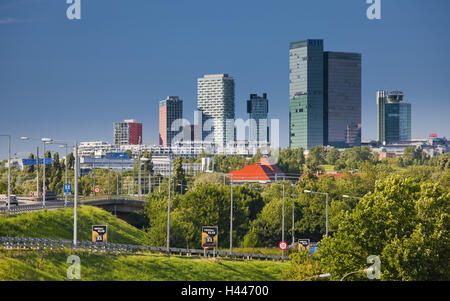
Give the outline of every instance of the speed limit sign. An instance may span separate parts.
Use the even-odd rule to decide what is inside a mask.
[[[286,242],[283,241],[279,243],[279,248],[282,250],[286,250],[288,246]]]

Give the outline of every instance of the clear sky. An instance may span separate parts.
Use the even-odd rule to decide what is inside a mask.
[[[289,63],[289,42],[311,38],[324,38],[325,50],[360,52],[363,58],[362,107],[362,139],[377,138],[376,121],[376,91],[380,89],[400,89],[404,91],[406,100],[412,103],[412,137],[423,137],[436,132],[440,136],[450,137],[450,33],[450,0],[381,0],[381,20],[370,20],[366,18],[367,0],[184,0],[82,0],[82,20],[67,20],[65,0],[0,0],[0,133],[13,134],[13,152],[21,157],[34,150],[36,142],[21,142],[19,136],[46,137],[84,141],[99,140],[112,142],[113,122],[125,119],[135,119],[143,123],[144,144],[158,144],[158,101],[169,95],[179,95],[184,101],[185,118],[192,120],[197,97],[196,78],[209,73],[227,73],[236,79],[236,117],[245,117],[246,100],[251,93],[268,93],[270,117],[280,119],[280,141],[282,146],[288,145]],[[6,138],[0,138],[0,159],[7,156]]]

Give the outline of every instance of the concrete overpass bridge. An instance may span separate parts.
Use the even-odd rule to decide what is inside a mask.
[[[141,197],[126,195],[110,196],[104,195],[106,196],[99,195],[101,196],[87,197],[79,196],[78,205],[86,205],[98,207],[110,212],[120,218],[129,221],[136,212],[144,208],[146,197]],[[17,214],[47,209],[48,210],[55,210],[65,208],[64,203],[64,197],[58,197],[58,200],[47,201],[44,208],[41,201],[34,201],[26,200],[25,198],[19,199],[19,206],[11,206],[10,214]],[[0,206],[0,214],[8,214],[7,206]],[[69,197],[67,207],[73,207],[73,197]]]

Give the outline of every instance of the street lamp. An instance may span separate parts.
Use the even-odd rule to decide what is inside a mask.
[[[68,153],[67,149],[68,145],[65,143],[61,143],[60,148],[65,148],[65,184],[68,184]],[[68,201],[67,199],[67,195],[64,191],[64,206],[66,209]]]
[[[283,188],[282,206],[282,240],[284,243],[285,239],[284,233],[285,215],[285,184],[273,184],[271,185],[275,185],[282,186]],[[284,261],[284,250],[282,250],[282,258]]]
[[[75,179],[74,196],[74,215],[73,244],[75,248],[77,244],[77,214],[78,192],[78,143],[77,141],[61,140],[55,140],[48,138],[43,138],[41,139],[44,143],[44,147],[45,147],[45,143],[49,143],[53,141],[54,142],[59,144],[66,143],[73,143],[74,151],[74,175]],[[45,167],[45,160],[44,162],[44,169]],[[44,179],[45,177],[45,171],[44,173]],[[45,149],[44,151],[44,156],[45,154]],[[45,191],[44,193],[44,198],[45,196]],[[28,139],[24,139],[22,140],[26,140]]]
[[[11,190],[11,135],[7,134],[0,134],[0,136],[7,137],[8,137],[8,213],[10,212],[10,208]]]
[[[294,197],[292,200],[292,246],[294,245],[295,239],[295,207],[295,201]],[[298,199],[298,195],[296,194],[292,194],[292,197],[296,196]]]
[[[172,160],[170,152],[169,154],[169,172],[168,199],[168,209],[167,228],[167,255],[170,256],[170,218],[171,200],[171,168]]]
[[[45,146],[53,141],[51,138],[41,138],[41,139],[26,137],[21,137],[21,140],[38,140],[43,142],[43,188],[43,194],[42,192],[43,197],[43,201],[42,204],[44,208],[46,204],[46,171],[45,152]],[[39,158],[36,159],[39,161]],[[39,195],[39,190],[38,193]]]
[[[362,197],[359,197],[347,195],[342,195],[343,198],[351,198],[358,199],[362,199]]]
[[[140,197],[142,196],[141,185],[141,162],[145,162],[149,161],[149,158],[141,157],[143,158],[140,158],[138,165],[139,163],[138,182],[138,196]],[[145,187],[145,174],[146,172],[144,172],[144,189]],[[144,165],[146,171],[146,166],[148,165]]]
[[[305,281],[310,279],[319,278],[327,278],[331,277],[331,274],[329,273],[324,273],[326,274],[321,274],[308,277],[301,280],[301,281]]]
[[[39,164],[40,166],[39,159],[39,146],[37,146],[36,149],[36,172],[37,176],[36,180],[37,186],[36,184],[37,190],[37,197],[39,200],[40,186],[39,181],[40,183],[39,174]],[[25,137],[21,137],[21,140],[31,140],[31,138]],[[38,139],[32,139],[35,140],[40,140]]]
[[[374,269],[373,267],[369,267],[369,268],[361,270],[354,271],[346,274],[342,277],[340,281],[343,281],[347,276],[358,273],[365,273],[363,272],[369,273],[373,271]]]
[[[304,193],[318,194],[325,195],[326,197],[326,237],[328,237],[328,193],[324,192],[314,192],[310,190],[304,190]]]

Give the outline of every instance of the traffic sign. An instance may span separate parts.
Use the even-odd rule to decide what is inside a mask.
[[[289,245],[285,242],[283,241],[279,243],[279,248],[282,250],[286,250],[288,246]]]
[[[65,185],[64,183],[64,194],[71,194],[72,190],[71,192],[71,185],[70,183],[66,183]]]
[[[299,239],[298,242],[299,250],[307,250],[308,246],[309,248],[310,243],[310,239]]]
[[[202,248],[217,248],[218,246],[218,227],[216,226],[210,227],[212,226],[205,226],[203,227],[202,228]]]
[[[36,165],[37,164],[37,160],[35,159],[22,159],[22,162],[24,166]],[[45,162],[44,159],[40,158],[39,160],[39,164],[44,164],[44,161],[46,165],[48,165],[52,164],[52,158],[45,158]]]
[[[101,242],[106,243],[107,241],[107,226],[105,225],[93,225],[92,228],[92,241],[95,242]]]
[[[94,188],[94,192],[97,193],[101,192],[100,191],[100,187],[98,186],[97,186]]]
[[[43,186],[43,191],[48,191],[48,186]]]

